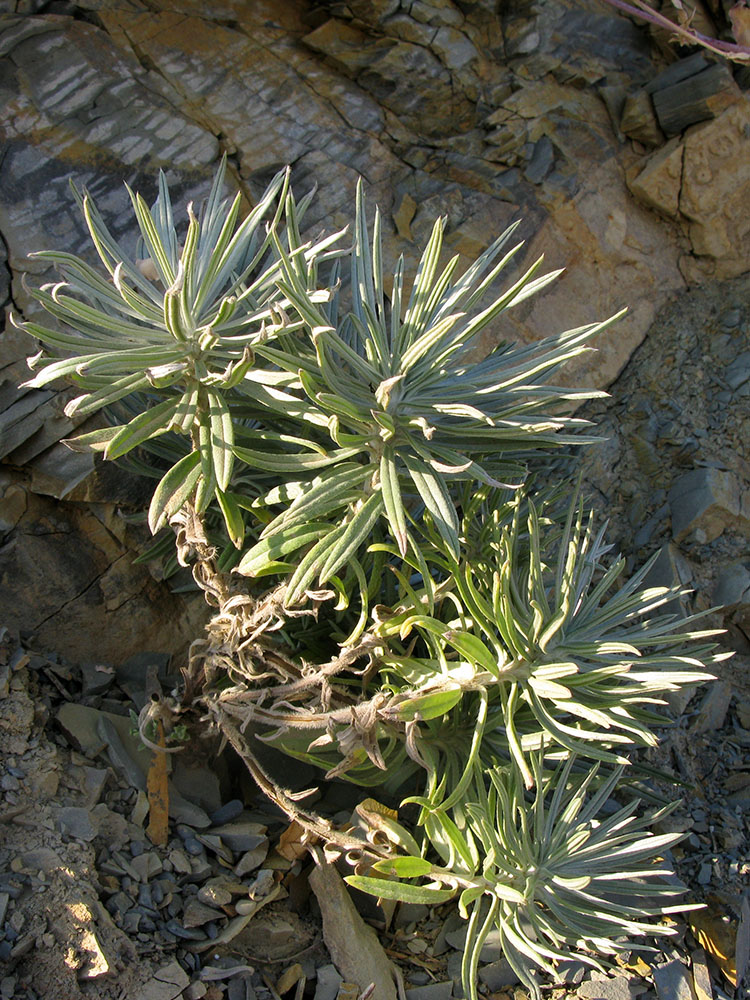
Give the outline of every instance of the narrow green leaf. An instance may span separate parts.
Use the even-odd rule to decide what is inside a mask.
[[[135,447],[155,436],[166,432],[179,403],[180,398],[167,400],[140,413],[119,431],[108,444],[105,454],[106,458],[112,460],[124,455]]]
[[[405,513],[398,480],[395,457],[392,449],[386,447],[383,451],[380,464],[380,480],[384,506],[391,531],[402,556],[406,555],[408,544]]]
[[[410,857],[398,856],[378,861],[372,866],[372,870],[396,877],[411,878],[429,875],[434,865],[420,857]]]
[[[173,466],[165,475],[156,488],[149,508],[148,521],[151,530],[154,535],[168,518],[178,511],[189,498],[201,475],[200,456],[197,451],[192,451]]]
[[[454,896],[456,890],[414,886],[410,884],[363,876],[352,875],[345,878],[346,882],[353,887],[379,898],[390,899],[406,902],[434,905],[445,902]]]

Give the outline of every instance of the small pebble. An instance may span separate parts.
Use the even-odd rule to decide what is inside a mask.
[[[213,825],[219,825],[230,822],[241,815],[244,809],[244,804],[238,799],[233,799],[220,807],[218,810],[211,814],[210,818]]]
[[[184,841],[185,847],[189,854],[195,857],[202,855],[204,852],[204,848],[198,841],[198,840],[191,836]]]
[[[134,857],[138,857],[144,853],[144,843],[141,841],[135,840],[131,842],[130,847],[131,855]]]

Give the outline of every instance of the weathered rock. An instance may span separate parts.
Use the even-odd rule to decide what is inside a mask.
[[[650,156],[636,177],[629,181],[629,186],[634,195],[644,203],[667,216],[675,219],[679,218],[679,202],[681,186],[684,147],[679,140],[674,139]]]
[[[642,143],[647,146],[659,146],[665,139],[657,121],[651,96],[644,90],[640,90],[628,96],[625,100],[620,121],[620,129],[625,135]]]
[[[713,121],[699,126],[686,135],[682,184],[680,196],[680,212],[689,222],[689,235],[694,254],[712,258],[715,262],[710,272],[717,277],[728,277],[743,273],[750,258],[750,229],[746,224],[746,206],[750,197],[750,99],[744,97],[741,102],[726,109]]]
[[[346,979],[357,983],[361,990],[375,982],[374,1000],[395,1000],[396,992],[391,965],[373,930],[365,924],[357,912],[340,875],[331,864],[316,865],[310,876],[310,884],[321,908],[324,940],[336,967]]]
[[[177,961],[173,961],[158,969],[153,976],[141,989],[134,1000],[175,1000],[189,984],[189,978]]]

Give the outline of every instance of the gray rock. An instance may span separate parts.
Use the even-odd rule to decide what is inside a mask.
[[[664,965],[654,967],[651,971],[659,1000],[694,1000],[691,984],[691,978],[687,969],[680,961],[674,960]]]
[[[344,980],[332,964],[328,964],[317,969],[317,979],[314,1000],[336,1000],[340,985]]]
[[[97,663],[81,663],[82,681],[82,695],[87,696],[102,693],[108,689],[114,681],[115,673],[113,668]]]
[[[429,908],[423,904],[407,903],[401,903],[397,912],[394,923],[395,927],[404,927],[411,923],[416,923],[426,918],[430,912]]]
[[[631,984],[635,978],[623,975],[618,975],[596,981],[592,980],[581,983],[576,990],[576,995],[584,1000],[632,1000]]]
[[[252,851],[268,843],[265,826],[254,822],[233,822],[211,829],[211,836],[220,838],[224,845],[233,851],[238,852]],[[208,835],[204,838],[200,838],[205,844],[208,839]]]
[[[203,903],[199,899],[195,898],[190,900],[185,906],[182,921],[184,927],[189,928],[200,927],[211,921],[223,918],[224,914],[220,911]]]
[[[576,985],[580,983],[589,967],[586,963],[572,959],[557,963],[556,972],[559,982],[572,985]]]
[[[355,982],[364,990],[370,983],[375,983],[377,994],[381,1000],[397,1000],[391,963],[372,929],[365,924],[355,908],[341,877],[331,864],[317,865],[310,875],[310,884],[320,906],[323,923],[323,936],[334,963],[348,981]]]
[[[505,958],[487,965],[483,966],[479,969],[479,979],[483,983],[492,991],[499,990],[510,986],[514,986],[519,983],[518,977]]]
[[[242,801],[238,799],[233,799],[226,803],[216,810],[210,815],[211,823],[216,826],[229,823],[238,818],[244,810],[244,805]]]
[[[62,834],[90,843],[97,835],[99,826],[95,822],[91,812],[87,808],[68,806],[61,808],[57,818],[58,828]]]
[[[692,972],[693,984],[696,1000],[713,1000],[713,991],[710,974],[706,960],[706,954],[703,948],[698,948],[692,952]]]
[[[698,714],[691,724],[690,731],[696,735],[721,729],[724,724],[731,701],[732,695],[732,687],[726,682],[717,680],[710,685],[702,701]]]
[[[163,868],[161,860],[158,854],[154,851],[150,851],[137,856],[131,859],[130,866],[135,872],[140,881],[144,883],[162,872]]]
[[[406,990],[406,996],[407,1000],[450,1000],[453,993],[453,980],[449,980],[441,982],[437,982],[427,985],[414,987]]]
[[[487,963],[498,962],[502,957],[501,939],[499,930],[493,928],[487,936],[480,952],[480,961]],[[465,950],[467,931],[466,922],[462,921],[461,927],[446,934],[445,939],[450,946],[461,951]]]
[[[50,848],[41,847],[25,852],[21,856],[22,864],[24,869],[49,873],[62,866],[62,860],[60,856],[57,852]],[[0,925],[3,919],[0,916]]]

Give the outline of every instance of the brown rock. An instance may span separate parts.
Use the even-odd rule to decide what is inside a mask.
[[[629,188],[636,197],[649,207],[672,218],[678,218],[684,147],[678,139],[673,139],[647,159],[645,165],[633,180],[629,180]]]
[[[681,214],[689,220],[689,234],[694,254],[716,258],[716,277],[732,277],[747,270],[750,253],[750,230],[747,207],[750,202],[750,101],[746,99],[728,108],[714,121],[695,127],[686,135],[682,186],[679,206]]]
[[[664,137],[657,121],[651,97],[645,90],[641,90],[625,98],[620,125],[620,129],[625,135],[642,143],[647,146],[658,146],[664,141]]]

